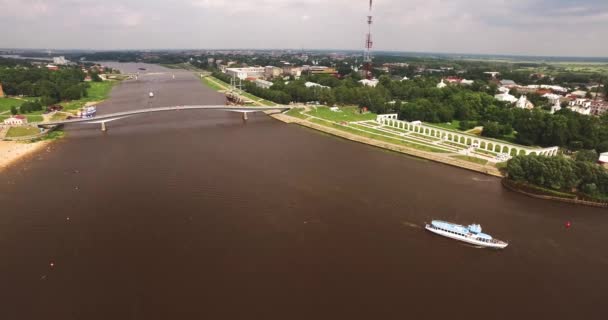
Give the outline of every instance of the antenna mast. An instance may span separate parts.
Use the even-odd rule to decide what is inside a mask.
[[[371,27],[373,23],[372,8],[372,4],[373,0],[369,0],[369,13],[367,17],[368,31],[366,38],[365,48],[364,55],[364,64],[365,78],[370,79],[373,77],[372,72],[372,60],[371,51],[373,47],[372,35],[371,31]]]

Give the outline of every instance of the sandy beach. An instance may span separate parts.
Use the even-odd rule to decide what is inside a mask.
[[[42,141],[33,143],[29,143],[9,141],[0,141],[0,172],[1,172],[8,168],[12,164],[18,160],[22,158],[34,153],[39,150],[43,149],[53,141]]]

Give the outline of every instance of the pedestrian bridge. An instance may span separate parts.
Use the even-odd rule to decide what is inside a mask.
[[[274,110],[284,111],[293,108],[289,106],[280,105],[269,107],[255,107],[237,106],[215,105],[195,105],[191,106],[176,106],[168,107],[150,108],[127,111],[115,113],[99,115],[91,118],[81,118],[47,122],[38,124],[39,127],[48,127],[68,124],[83,123],[92,123],[101,124],[102,131],[106,131],[106,123],[117,120],[136,115],[141,114],[187,110],[219,110],[242,113],[244,120],[247,120],[247,114],[253,112],[260,112]]]

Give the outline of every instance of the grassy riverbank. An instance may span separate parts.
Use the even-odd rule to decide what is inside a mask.
[[[78,100],[60,103],[64,108],[66,110],[75,110],[85,106],[88,103],[96,102],[100,102],[108,98],[109,94],[114,86],[118,84],[118,81],[106,81],[102,82],[89,82],[90,86],[87,90],[87,97],[82,98]]]
[[[210,76],[206,76],[201,78],[201,82],[206,86],[216,91],[220,92],[224,92],[229,91],[231,87],[230,84],[224,82],[214,77]],[[244,91],[240,91],[239,95],[251,101],[253,104],[263,106],[273,106],[277,105],[273,102],[255,96],[249,93]]]

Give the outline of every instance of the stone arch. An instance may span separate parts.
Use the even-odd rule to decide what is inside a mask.
[[[526,151],[524,149],[520,149],[518,153],[518,155],[526,155]]]
[[[479,145],[480,148],[485,150],[487,147],[487,143],[485,141],[481,141],[481,143]]]
[[[465,139],[465,143],[467,146],[471,146],[473,143],[472,139],[471,138],[467,138]]]
[[[503,146],[501,152],[502,153],[509,153],[509,147],[505,146]]]
[[[487,143],[486,146],[486,150],[490,151],[494,151],[494,147],[493,143]]]
[[[518,152],[519,151],[515,148],[511,148],[509,154],[512,156],[517,156]]]
[[[464,144],[466,144],[466,138],[464,136],[460,136],[459,141],[459,143]]]
[[[497,153],[500,153],[501,151],[501,146],[497,144],[496,144],[493,151]]]

